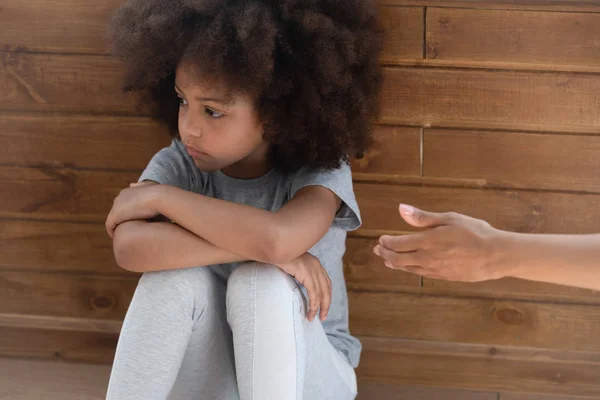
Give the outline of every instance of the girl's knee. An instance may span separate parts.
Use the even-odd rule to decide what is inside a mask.
[[[290,304],[302,302],[302,294],[300,289],[295,280],[276,266],[254,262],[242,265],[235,269],[230,276],[227,285],[227,300],[228,316],[234,313],[241,313],[245,314],[250,313],[256,314],[262,312],[262,308],[269,308],[269,304],[275,302],[282,304]]]
[[[138,290],[143,290],[165,299],[171,298],[166,296],[174,296],[177,298],[184,298],[195,297],[199,293],[212,293],[216,288],[217,282],[213,272],[203,266],[198,268],[192,268],[172,270],[147,272],[142,275],[138,284]]]

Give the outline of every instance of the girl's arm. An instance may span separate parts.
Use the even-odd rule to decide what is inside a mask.
[[[152,209],[174,221],[183,227],[216,246],[235,254],[240,254],[249,259],[277,265],[289,262],[304,254],[324,236],[330,227],[342,201],[330,190],[321,186],[309,186],[299,190],[293,199],[276,212],[267,211],[248,206],[216,199],[208,197],[167,185],[157,185],[155,195],[151,197]]]
[[[113,238],[113,247],[116,261],[121,268],[136,272],[141,272],[176,269],[211,265],[223,263],[246,261],[247,258],[229,252],[212,244],[190,232],[174,224],[166,222],[148,222],[139,220],[125,222],[119,225],[115,230]]]

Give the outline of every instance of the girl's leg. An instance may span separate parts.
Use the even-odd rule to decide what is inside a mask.
[[[356,381],[354,370],[330,344],[320,322],[316,320],[310,323],[306,318],[306,308],[303,294],[293,279],[276,267],[257,263],[252,263],[238,267],[229,278],[227,292],[227,317],[233,333],[238,386],[241,400],[279,399],[284,400],[318,399],[325,400],[351,400],[356,396]]]
[[[141,278],[126,316],[120,337],[108,389],[107,400],[123,400],[208,399],[226,398],[235,400],[238,396],[232,354],[231,333],[225,319],[225,285],[216,278],[208,267],[145,273]]]

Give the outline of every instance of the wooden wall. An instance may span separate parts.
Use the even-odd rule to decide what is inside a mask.
[[[523,232],[581,233],[600,232],[600,6],[593,0],[500,1],[380,0],[387,38],[383,60],[386,78],[382,117],[377,129],[377,144],[365,159],[354,162],[355,188],[364,217],[364,226],[349,238],[346,265],[353,332],[362,338],[365,352],[358,371],[362,383],[408,384],[600,398],[600,293],[510,279],[480,284],[462,284],[429,280],[385,269],[370,251],[379,234],[409,230],[396,213],[399,201],[436,211],[452,210],[483,218],[498,227]],[[104,54],[102,35],[108,16],[123,0],[89,2],[80,0],[4,1],[0,9],[0,294],[0,355],[44,357],[80,361],[111,362],[119,328],[138,277],[116,267],[103,221],[117,192],[136,178],[153,153],[168,142],[167,134],[137,111],[133,97],[120,93],[120,66]],[[503,394],[501,400],[517,399],[516,395]]]

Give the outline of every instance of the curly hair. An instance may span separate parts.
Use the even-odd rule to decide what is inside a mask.
[[[175,70],[181,60],[191,61],[201,75],[212,77],[234,93],[243,93],[251,96],[264,127],[264,138],[270,143],[272,160],[276,168],[292,172],[303,166],[329,169],[338,167],[342,161],[348,162],[348,154],[361,157],[371,144],[372,125],[378,114],[382,72],[378,61],[382,45],[382,32],[373,0],[128,0],[114,15],[108,27],[108,39],[112,53],[124,62],[126,71],[124,90],[140,92],[155,118],[167,124],[172,135],[179,137],[177,125],[179,102],[174,90]]]

